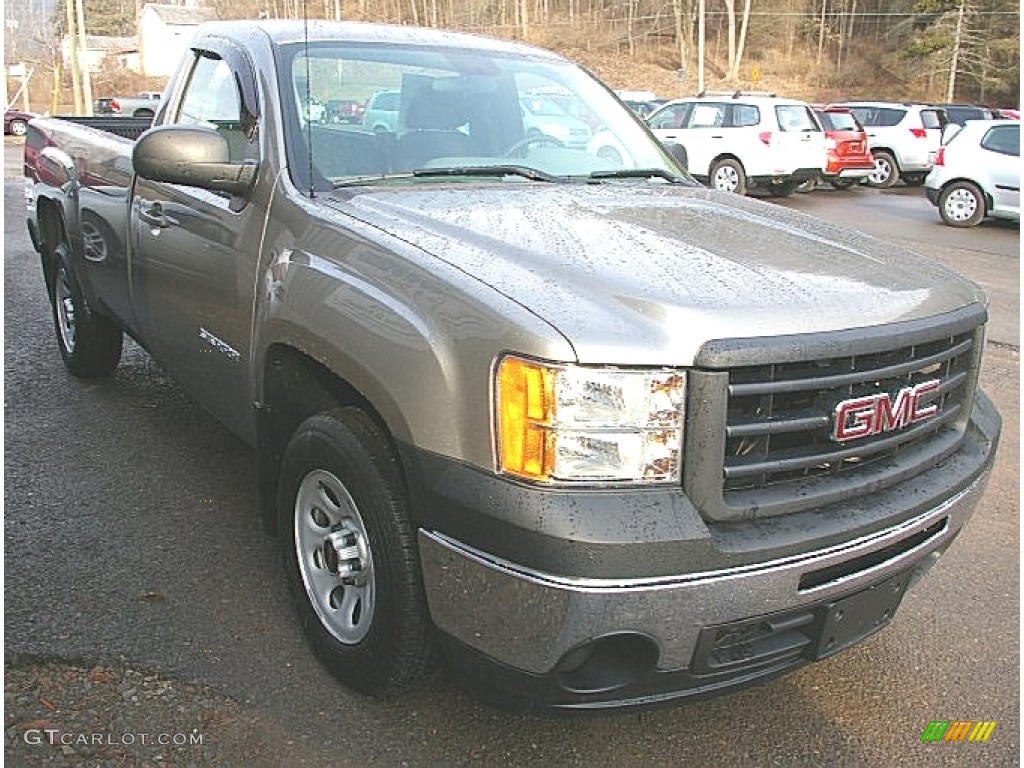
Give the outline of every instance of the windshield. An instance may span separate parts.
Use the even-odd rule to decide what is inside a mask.
[[[597,81],[575,65],[546,57],[444,47],[311,42],[308,46],[281,46],[281,87],[290,171],[298,189],[326,189],[357,184],[462,182],[484,179],[523,183],[621,179],[667,181],[684,176],[673,161],[627,109]],[[317,106],[334,103],[344,99],[362,106],[359,121]],[[495,168],[515,168],[514,174],[494,173]],[[455,168],[460,173],[416,173]]]

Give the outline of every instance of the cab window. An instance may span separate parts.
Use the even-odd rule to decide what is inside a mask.
[[[198,54],[186,86],[175,122],[179,124],[210,127],[222,134],[228,140],[231,162],[239,162],[256,157],[255,135],[250,137],[243,120],[242,102],[233,72],[224,60],[205,54]]]

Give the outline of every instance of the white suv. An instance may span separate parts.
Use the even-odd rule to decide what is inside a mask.
[[[821,173],[827,160],[824,133],[810,106],[803,101],[738,92],[730,94],[679,99],[667,102],[649,116],[646,121],[656,137],[664,143],[677,143],[685,148],[688,158],[688,169],[691,174],[717,189],[744,194],[749,187],[761,187],[775,196],[789,195],[801,183]]]
[[[901,179],[909,186],[917,186],[923,183],[931,168],[941,142],[941,132],[947,121],[945,113],[940,107],[908,103],[874,102],[848,102],[835,105],[849,108],[867,132],[869,148],[875,160],[875,170],[864,182],[869,186],[888,189]]]

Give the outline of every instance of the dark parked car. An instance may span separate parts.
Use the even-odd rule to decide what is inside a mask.
[[[24,136],[26,134],[28,121],[35,117],[35,114],[11,109],[5,110],[4,125],[4,135]]]
[[[966,104],[936,104],[935,106],[943,109],[949,122],[964,125],[967,120],[990,120],[998,118],[996,112],[988,107]]]

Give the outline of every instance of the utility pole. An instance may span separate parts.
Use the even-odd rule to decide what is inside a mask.
[[[75,115],[83,115],[81,83],[79,71],[78,48],[75,18],[75,12],[72,6],[73,0],[65,0],[66,12],[66,19],[68,30],[67,34],[73,93]]]
[[[93,116],[92,105],[91,78],[89,66],[84,16],[84,0],[75,0],[80,43],[79,52],[81,59],[80,67],[81,71],[84,114],[88,116]]]
[[[699,0],[698,13],[698,72],[697,93],[700,94],[705,90],[705,71],[704,67],[705,49],[705,12],[706,0]]]
[[[945,99],[947,103],[953,103],[958,63],[962,41],[962,27],[966,4],[966,0],[961,0],[957,18],[957,22],[955,30],[954,43]]]

